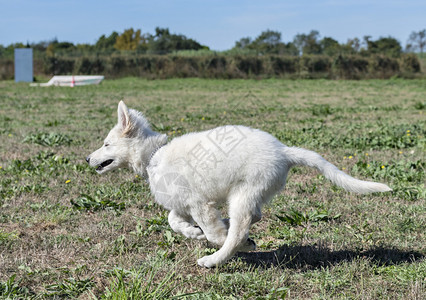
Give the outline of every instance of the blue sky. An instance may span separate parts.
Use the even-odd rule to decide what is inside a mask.
[[[267,0],[263,1],[221,0],[214,1],[192,0],[181,1],[161,0],[146,1],[142,0],[105,0],[101,1],[81,0],[0,0],[0,44],[7,45],[17,42],[36,42],[49,40],[56,38],[60,41],[67,41],[75,43],[94,43],[103,34],[108,35],[113,31],[122,32],[128,28],[141,29],[143,33],[153,33],[156,27],[168,27],[171,32],[185,35],[215,50],[224,50],[232,48],[237,40],[243,37],[255,37],[267,29],[280,31],[284,42],[291,41],[297,33],[308,33],[311,29],[319,30],[321,37],[328,36],[336,39],[340,42],[346,42],[348,38],[370,36],[374,39],[384,36],[396,37],[405,47],[409,34],[426,28],[426,0],[369,0],[316,0],[295,0],[291,1]]]

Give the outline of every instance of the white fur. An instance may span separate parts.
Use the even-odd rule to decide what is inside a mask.
[[[335,184],[349,191],[360,193],[391,191],[388,185],[358,180],[342,172],[315,152],[295,147],[287,147],[271,135],[262,131],[242,126],[224,126],[202,132],[188,134],[174,139],[168,143],[166,136],[152,131],[146,119],[138,112],[130,109],[121,101],[118,107],[118,124],[110,131],[103,146],[86,158],[91,166],[96,167],[109,160],[111,164],[99,168],[97,172],[102,173],[120,167],[127,167],[142,175],[148,175],[151,190],[157,202],[170,211],[168,221],[174,231],[195,239],[205,239],[221,248],[216,253],[198,259],[198,265],[206,267],[212,267],[223,264],[238,251],[249,251],[255,249],[255,243],[248,238],[250,225],[261,219],[261,208],[277,193],[284,188],[289,169],[296,165],[304,165],[316,168]],[[222,220],[218,208],[222,205],[228,205],[229,220]]]

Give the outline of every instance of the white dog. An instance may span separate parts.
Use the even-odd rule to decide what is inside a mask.
[[[88,156],[86,160],[99,174],[121,167],[133,169],[136,173],[148,177],[150,187],[156,201],[170,211],[168,221],[173,230],[190,238],[205,239],[221,248],[216,253],[198,259],[198,265],[206,267],[213,267],[223,264],[237,252],[255,250],[256,244],[248,238],[250,226],[261,219],[261,208],[276,194],[284,188],[289,169],[297,164],[316,168],[329,180],[348,191],[363,193],[392,191],[386,184],[358,180],[342,172],[315,152],[295,147],[288,147],[269,134],[262,131],[242,126],[225,126],[202,132],[187,134],[168,142],[166,135],[152,131],[147,121],[141,113],[129,108],[121,101],[118,106],[118,123],[109,133],[102,147]],[[229,220],[222,220],[218,209],[223,203],[228,205]]]

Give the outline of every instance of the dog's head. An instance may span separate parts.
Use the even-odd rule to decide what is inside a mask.
[[[122,167],[128,167],[131,162],[132,157],[130,151],[132,151],[132,147],[136,142],[152,135],[153,133],[147,121],[142,114],[135,110],[129,109],[121,100],[118,106],[118,122],[104,140],[103,146],[88,156],[86,159],[90,166],[96,168],[96,171],[100,174]]]

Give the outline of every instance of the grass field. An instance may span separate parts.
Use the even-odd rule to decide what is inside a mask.
[[[234,80],[230,81],[189,79],[154,81],[129,78],[115,81],[105,81],[102,85],[73,88],[34,88],[8,81],[0,82],[0,298],[157,299],[177,297],[183,299],[274,299],[287,297],[291,299],[426,299],[426,199],[425,174],[426,126],[426,80],[346,81]],[[124,169],[100,176],[87,166],[83,158],[102,145],[105,136],[116,121],[116,108],[119,100],[125,100],[128,106],[143,111],[156,129],[173,137],[226,124],[241,124],[258,128],[271,133],[285,144],[314,150],[353,176],[388,183],[394,192],[361,196],[349,193],[333,186],[313,169],[299,168],[292,169],[286,189],[265,208],[263,219],[252,227],[251,237],[258,243],[257,252],[239,254],[227,264],[215,269],[203,269],[196,265],[197,258],[216,251],[207,242],[189,240],[173,232],[167,223],[167,212],[153,202],[145,180]]]

